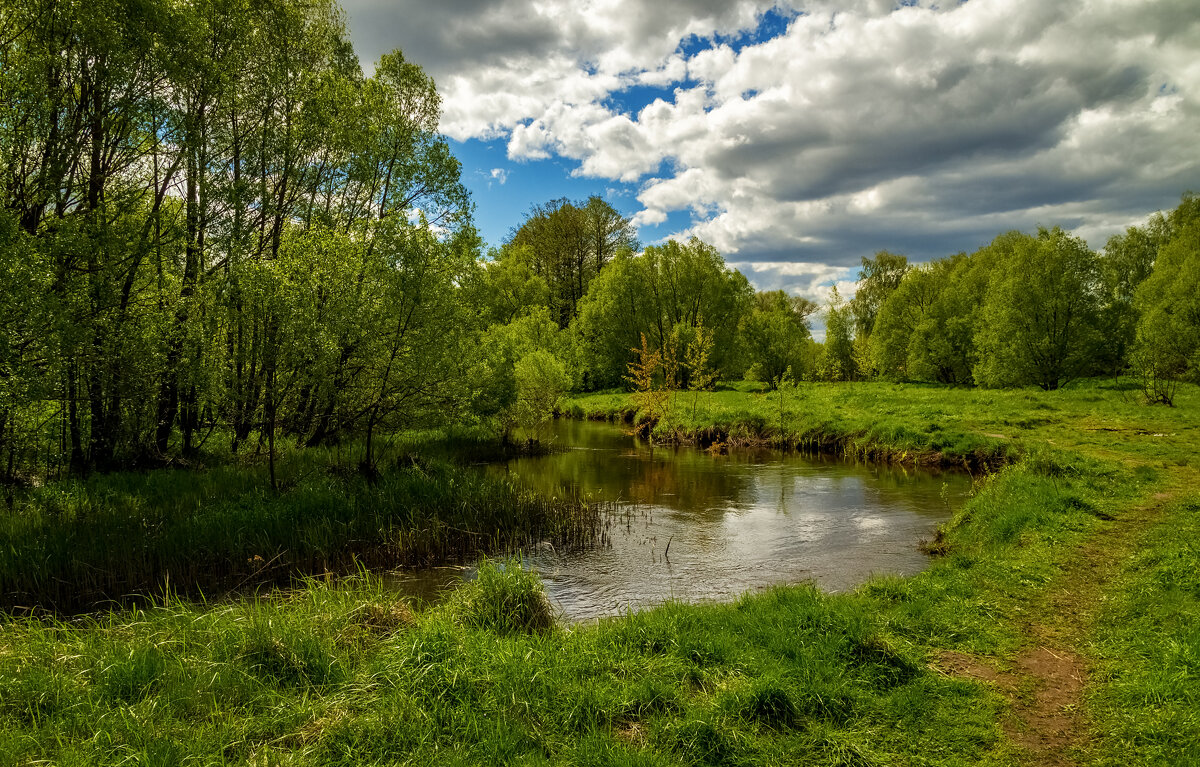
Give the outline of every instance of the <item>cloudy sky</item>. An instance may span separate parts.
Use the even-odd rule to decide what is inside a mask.
[[[1183,190],[1200,191],[1200,9],[1195,0],[1030,0],[783,2],[735,0],[342,0],[356,48],[365,65],[395,47],[434,76],[444,100],[442,121],[476,199],[478,224],[489,243],[498,244],[534,202],[601,194],[636,223],[643,243],[694,233],[716,246],[757,285],[821,298],[833,282],[852,281],[860,258],[884,247],[921,261],[979,247],[1003,230],[1061,224],[1100,249],[1109,235],[1177,202]]]

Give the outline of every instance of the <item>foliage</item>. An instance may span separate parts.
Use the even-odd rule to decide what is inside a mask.
[[[855,336],[868,338],[873,334],[879,311],[888,298],[899,286],[910,268],[905,256],[881,250],[872,258],[863,257],[854,298],[850,303],[855,325]]]
[[[807,319],[819,309],[815,303],[800,297],[790,297],[782,291],[757,292],[752,310],[743,316],[739,330],[745,358],[749,365],[746,374],[747,379],[773,382],[790,369],[799,377],[811,373],[806,367],[806,350],[812,339]]]
[[[0,50],[0,243],[7,263],[17,254],[23,274],[5,270],[2,358],[6,379],[0,399],[0,447],[17,469],[56,476],[194,458],[209,435],[222,427],[237,450],[256,434],[274,457],[277,432],[311,445],[365,432],[367,465],[376,429],[446,415],[466,402],[462,289],[479,245],[470,224],[470,203],[445,139],[436,132],[441,102],[429,76],[398,52],[385,54],[367,79],[348,43],[341,12],[330,0],[252,4],[236,0],[57,2],[37,0],[6,7]]]
[[[577,305],[586,294],[592,282],[619,252],[636,250],[637,244],[635,232],[630,222],[599,196],[594,196],[583,202],[573,202],[563,198],[535,206],[521,225],[515,229],[500,255],[499,261],[516,260],[524,264],[545,283],[551,315],[564,329],[577,314]]]
[[[560,399],[569,386],[570,381],[562,363],[547,351],[536,350],[522,357],[515,365],[517,396],[514,406],[516,424],[536,436],[537,428],[553,417]]]
[[[640,347],[633,348],[634,358],[628,364],[628,373],[626,380],[633,389],[631,396],[635,406],[635,412],[642,414],[643,418],[652,425],[660,421],[667,414],[671,393],[664,383],[664,363],[662,351],[651,348],[643,333]]]
[[[1159,249],[1153,273],[1148,276],[1135,293],[1134,303],[1140,312],[1137,328],[1134,366],[1141,379],[1148,398],[1152,401],[1172,404],[1176,382],[1180,380],[1200,380],[1200,217],[1185,226]]]
[[[641,337],[667,361],[672,355],[671,345],[687,344],[695,328],[702,325],[713,330],[711,365],[724,376],[738,374],[737,325],[750,306],[752,291],[745,277],[729,268],[715,249],[695,238],[686,243],[671,240],[660,246],[649,246],[640,256],[618,256],[598,278],[580,305],[576,327],[587,366],[583,374],[586,389],[620,385],[631,358],[631,350],[641,344]],[[688,384],[686,366],[678,365],[671,385],[686,388]]]
[[[816,372],[816,376],[822,380],[831,381],[851,381],[857,376],[854,356],[853,325],[853,316],[851,306],[843,302],[835,285],[828,303],[825,316],[826,334]]]
[[[1039,230],[1037,237],[1022,236],[1013,243],[1012,251],[990,283],[977,337],[979,358],[973,371],[975,380],[984,386],[997,387],[1034,384],[1049,391],[1094,370],[1093,354],[1100,341],[1098,332],[1100,273],[1098,256],[1080,239],[1055,228]]]

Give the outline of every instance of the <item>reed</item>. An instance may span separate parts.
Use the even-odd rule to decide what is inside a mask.
[[[543,498],[502,476],[437,460],[399,459],[373,480],[300,455],[283,473],[288,478],[286,491],[272,493],[261,466],[225,465],[206,470],[111,474],[37,488],[22,495],[0,522],[0,605],[9,609],[75,611],[166,593],[193,595],[287,583],[299,575],[352,572],[359,567],[397,568],[467,560],[482,553],[505,553],[546,540],[569,552],[602,540],[604,507],[572,499]]]

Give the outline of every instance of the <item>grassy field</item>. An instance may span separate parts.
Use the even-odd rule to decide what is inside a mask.
[[[802,386],[777,430],[778,400],[741,386],[699,397],[694,423],[661,431],[659,436],[816,444],[898,460],[964,462],[990,469],[936,546],[943,552],[919,577],[875,579],[851,594],[824,595],[807,586],[783,587],[726,605],[673,605],[591,625],[563,626],[549,621],[536,579],[505,564],[483,567],[479,578],[444,604],[415,614],[369,577],[212,605],[182,601],[73,619],[8,617],[0,621],[0,759],[15,764],[837,764],[842,765],[1193,764],[1200,747],[1200,416],[1200,390],[1186,388],[1174,409],[1146,406],[1123,388],[1097,382],[1059,392],[996,392],[871,384]],[[625,395],[594,395],[571,403],[575,414],[618,415],[630,409]]]
[[[1131,383],[1094,380],[1051,392],[1036,390],[986,390],[915,384],[862,383],[842,384],[805,383],[783,392],[768,392],[759,384],[745,382],[723,385],[713,392],[680,392],[673,396],[671,415],[656,425],[655,436],[662,440],[725,441],[733,445],[755,443],[841,452],[850,456],[977,466],[986,470],[1032,450],[1076,454],[1133,465],[1180,463],[1200,469],[1200,456],[1191,448],[1200,444],[1200,397],[1195,386],[1181,389],[1177,408],[1147,407],[1139,391]],[[639,417],[631,397],[623,392],[582,396],[568,401],[562,409],[574,417],[632,421]]]

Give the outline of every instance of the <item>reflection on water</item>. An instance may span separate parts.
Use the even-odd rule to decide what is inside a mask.
[[[873,573],[912,574],[929,562],[916,546],[963,501],[971,485],[965,475],[836,461],[761,450],[737,451],[716,457],[694,448],[651,446],[610,424],[556,420],[546,431],[565,451],[544,457],[519,459],[490,469],[511,473],[540,492],[626,502],[625,513],[611,520],[609,547],[565,556],[549,550],[532,551],[526,560],[541,572],[548,594],[567,620],[589,619],[674,600],[729,600],[746,591],[809,579],[828,591],[852,588]],[[408,574],[408,591],[427,594],[454,578],[443,568],[436,575]]]

